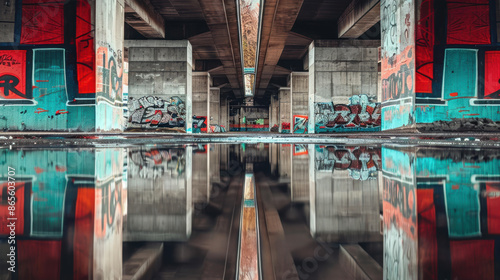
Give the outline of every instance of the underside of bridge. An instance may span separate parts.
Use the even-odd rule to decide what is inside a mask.
[[[384,130],[426,131],[499,131],[499,109],[500,5],[494,0],[446,2],[427,0],[164,0],[8,0],[0,7],[0,58],[0,127],[5,131],[83,131],[87,132],[124,131],[159,131],[197,133],[240,131],[295,133],[373,132]]]

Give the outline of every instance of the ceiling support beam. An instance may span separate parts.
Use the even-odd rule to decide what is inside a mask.
[[[340,17],[338,21],[338,30],[339,38],[349,38],[354,39],[358,38],[378,22],[380,21],[380,0],[353,0],[346,9]]]
[[[125,20],[126,22],[141,34],[147,38],[165,38],[165,23],[164,19],[155,9],[152,5],[149,0],[125,0],[126,7],[125,12],[126,13]]]
[[[262,94],[262,89],[266,89],[273,75],[284,48],[287,40],[301,8],[304,0],[268,0],[264,2],[260,47],[258,62],[256,82],[256,86],[259,90],[255,94]]]

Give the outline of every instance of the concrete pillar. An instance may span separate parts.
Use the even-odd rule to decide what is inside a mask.
[[[378,75],[378,48],[380,41],[365,40],[347,41],[320,40],[312,42],[309,48],[309,53],[303,64],[309,72],[309,133],[323,133],[357,131],[380,131],[380,105],[377,99]],[[343,112],[338,115],[338,111]]]
[[[282,133],[290,133],[291,131],[291,125],[292,121],[291,116],[291,99],[290,88],[288,87],[283,87],[279,89],[279,109],[280,107],[279,120],[280,125],[279,132]]]
[[[491,30],[498,30],[494,15],[499,16],[498,1],[490,0],[483,3],[471,3],[467,9],[462,9],[459,3],[449,3],[441,5],[433,5],[430,1],[419,0],[403,1],[405,0],[389,1],[381,1],[382,75],[383,106],[382,111],[384,122],[382,129],[417,129],[421,131],[498,131],[500,126],[500,93],[498,62],[500,55],[497,48],[500,38]],[[484,20],[481,26],[473,24],[478,17]]]
[[[291,113],[290,111],[292,121],[291,126],[291,133],[304,134],[308,132],[308,120],[309,116],[308,95],[308,91],[309,84],[308,82],[309,76],[308,72],[292,72],[289,77],[290,88],[291,92]]]
[[[211,80],[209,72],[193,72],[193,108],[192,112],[193,124],[193,133],[209,132],[210,122],[210,90]]]
[[[230,128],[229,119],[229,101],[226,94],[220,96],[220,102],[219,115],[219,119],[220,125],[224,127],[226,131],[227,132],[228,132]]]
[[[274,132],[279,132],[279,128],[280,124],[279,119],[279,110],[280,112],[279,103],[279,95],[277,95],[273,94],[270,99],[269,116],[269,125],[271,132],[275,125],[278,129],[278,130]]]
[[[220,114],[222,109],[221,106],[221,102],[220,89],[216,87],[212,87],[211,89],[210,87],[209,104],[209,115],[210,125],[214,127],[214,131],[216,132],[220,132],[220,127],[221,123]],[[209,132],[213,131],[210,128],[208,132]]]
[[[192,51],[190,43],[186,40],[179,41],[141,40],[127,40],[125,44],[129,51],[129,97],[128,106],[130,118],[128,128],[143,129],[151,129],[180,130],[190,133],[192,124],[191,118],[192,104]]]
[[[278,165],[280,181],[286,183],[290,182],[292,174],[292,145],[288,144],[280,144],[279,147],[279,152],[278,156],[279,158]]]
[[[72,1],[65,3],[58,1],[32,1],[28,4],[23,1],[6,1],[2,8],[0,39],[0,57],[8,57],[10,62],[0,65],[0,78],[9,84],[16,86],[2,88],[0,95],[0,129],[8,131],[84,131],[88,132],[101,131],[123,131],[123,101],[122,97],[124,20],[124,2],[115,0],[97,0],[93,1]],[[35,11],[37,16],[28,16]],[[66,14],[65,10],[74,11]]]

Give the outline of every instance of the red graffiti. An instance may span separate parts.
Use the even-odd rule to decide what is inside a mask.
[[[47,112],[49,111],[41,108],[36,108],[38,109],[34,112],[38,114],[45,112]]]
[[[56,111],[56,115],[67,114],[69,113],[67,110],[63,109]]]

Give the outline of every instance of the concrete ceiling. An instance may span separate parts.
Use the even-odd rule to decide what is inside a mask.
[[[256,98],[264,98],[279,85],[286,86],[286,78],[291,71],[303,71],[302,61],[307,52],[308,47],[313,40],[348,38],[361,38],[360,35],[379,21],[379,0],[264,0],[261,35],[259,48],[256,81]],[[243,82],[242,63],[240,54],[237,5],[235,0],[126,0],[126,21],[143,39],[152,38],[164,38],[170,40],[188,39],[193,47],[193,56],[195,60],[195,71],[208,71],[214,79],[215,86],[225,85],[225,90],[231,90],[237,98],[243,96]]]
[[[189,40],[193,48],[193,56],[196,71],[208,71],[214,79],[214,86],[227,83],[227,88],[232,90],[236,97],[241,97],[243,93],[243,78],[239,44],[236,2],[231,0],[126,0],[126,23],[139,33],[142,39],[157,38],[164,38],[168,40],[176,40],[185,39]],[[151,18],[157,19],[159,16],[163,22],[163,36],[158,27],[161,23],[155,25]]]
[[[365,22],[365,27],[356,26],[356,30],[368,29],[378,21],[359,20],[366,15],[364,13],[369,3],[371,8],[377,0],[265,0],[258,67],[256,82],[256,98],[265,96],[279,84],[286,87],[286,78],[291,71],[303,71],[302,61],[307,52],[310,43],[314,40],[339,39],[339,24],[342,30],[350,30],[359,22]],[[353,11],[360,11],[362,7],[363,11],[351,15]]]

